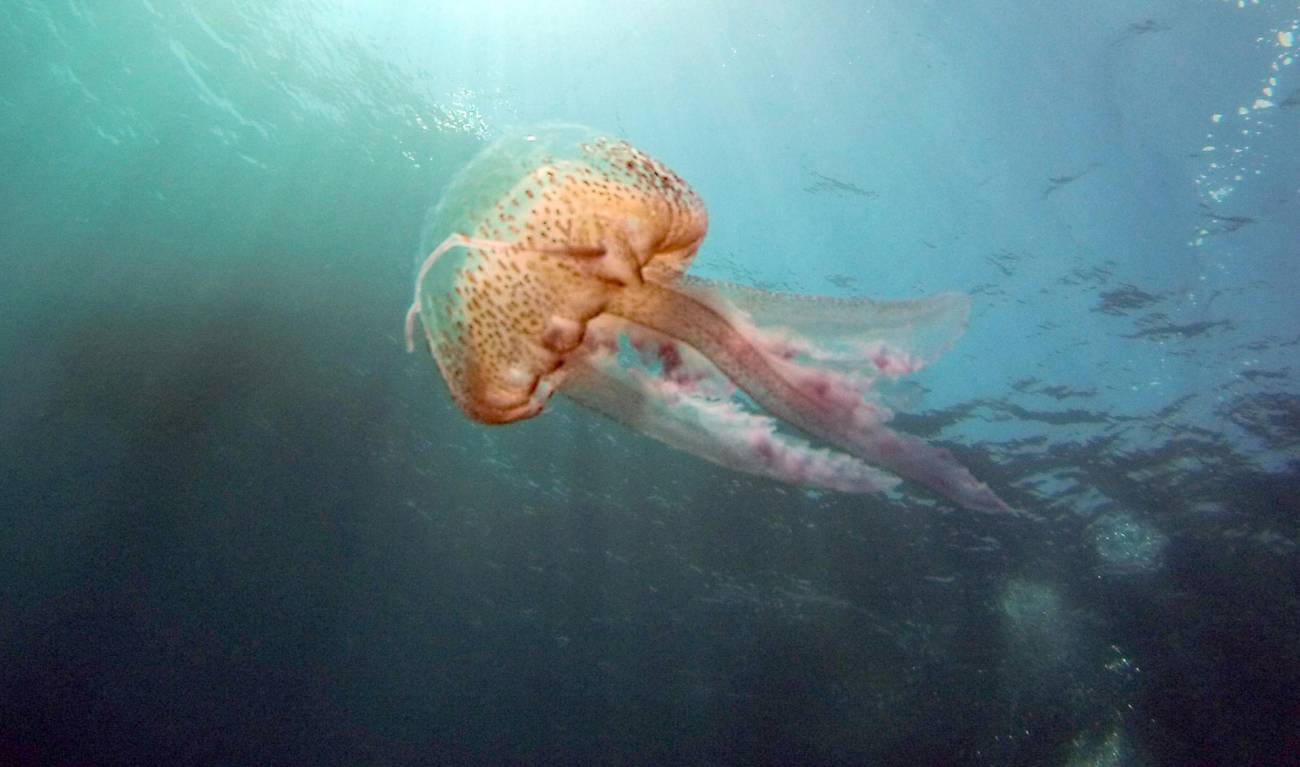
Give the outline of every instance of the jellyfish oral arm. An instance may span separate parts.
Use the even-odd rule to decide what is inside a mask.
[[[691,296],[654,283],[646,283],[619,291],[605,311],[664,334],[696,349],[770,414],[809,435],[822,440],[867,463],[883,467],[923,485],[947,499],[973,510],[1005,512],[1013,511],[987,487],[956,462],[949,452],[888,428],[880,415],[854,388],[842,385],[835,375],[779,358],[763,350],[761,340],[742,330],[711,302],[702,301],[698,292]]]
[[[587,352],[566,363],[566,375],[560,393],[585,407],[679,450],[727,468],[788,483],[851,493],[876,492],[896,487],[898,479],[842,452],[812,446],[802,439],[778,432],[773,418],[747,411],[735,400],[706,395],[701,386],[691,386],[691,381],[658,376],[621,364],[611,347],[592,338],[616,339],[619,329],[607,334],[601,324],[610,318],[604,318],[591,326]]]

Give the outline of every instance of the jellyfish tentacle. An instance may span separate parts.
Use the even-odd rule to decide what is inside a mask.
[[[419,306],[418,301],[411,304],[406,313],[404,323],[404,330],[406,350],[408,354],[414,352],[414,336],[416,320],[419,316]]]
[[[734,326],[718,309],[720,297],[709,303],[651,282],[625,289],[612,298],[605,311],[653,329],[696,348],[766,411],[805,433],[828,442],[869,463],[882,466],[923,485],[954,502],[974,510],[1008,512],[1012,510],[987,487],[956,462],[950,453],[888,429],[868,403],[851,401],[849,395],[834,379],[770,355]]]

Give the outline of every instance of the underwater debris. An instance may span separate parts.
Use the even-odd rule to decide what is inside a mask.
[[[1127,314],[1131,311],[1147,307],[1162,300],[1161,296],[1148,293],[1131,284],[1126,283],[1116,289],[1100,293],[1100,301],[1094,311],[1118,316]]]
[[[1132,23],[1127,27],[1128,36],[1136,36],[1153,33],[1163,32],[1172,30],[1172,26],[1158,21],[1154,19],[1146,19],[1141,21]]]
[[[1162,313],[1157,313],[1143,319],[1140,324],[1146,325],[1144,329],[1132,334],[1127,334],[1121,337],[1133,339],[1169,340],[1177,338],[1188,339],[1205,335],[1218,328],[1229,330],[1235,329],[1236,325],[1231,320],[1204,321],[1182,324],[1160,322],[1169,318]]]
[[[832,274],[825,277],[826,281],[839,288],[845,290],[852,290],[857,284],[857,278],[843,274]]]
[[[1139,36],[1170,31],[1173,29],[1172,25],[1153,19],[1148,18],[1129,24],[1119,38],[1112,42],[1109,47],[1114,48]]]
[[[1012,276],[1014,272],[1013,266],[1021,259],[1022,255],[1006,249],[1003,249],[998,252],[985,257],[985,262],[990,264],[997,268],[1004,276]]]
[[[1201,236],[1206,236],[1218,234],[1229,234],[1237,231],[1251,224],[1258,223],[1256,218],[1245,216],[1226,216],[1217,214],[1202,202],[1201,206],[1205,212],[1201,215],[1211,223],[1202,228]]]
[[[1243,371],[1238,375],[1252,383],[1255,383],[1262,380],[1290,380],[1290,375],[1284,371],[1251,369]]]
[[[1018,381],[1012,384],[1013,389],[1022,393],[1046,396],[1058,401],[1074,398],[1094,398],[1098,392],[1094,389],[1077,389],[1063,384],[1044,385],[1038,378],[1030,377]]]
[[[811,194],[830,193],[840,197],[857,196],[868,198],[873,198],[879,195],[875,191],[864,189],[852,183],[824,175],[815,171],[808,171],[816,180],[813,184],[804,187],[804,191]]]
[[[1108,260],[1099,265],[1081,266],[1074,269],[1068,274],[1058,279],[1058,284],[1069,285],[1076,285],[1090,283],[1101,285],[1107,284],[1114,273],[1115,262]]]
[[[1082,171],[1073,175],[1064,175],[1049,177],[1050,184],[1044,191],[1042,195],[1044,199],[1052,193],[1065,186],[1076,181],[1086,175],[1093,169],[1102,165],[1098,162],[1092,162]]]

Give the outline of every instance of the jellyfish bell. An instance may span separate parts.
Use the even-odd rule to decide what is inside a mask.
[[[649,280],[670,281],[683,273],[707,232],[707,214],[699,197],[672,171],[625,142],[611,140],[580,126],[561,125],[509,136],[486,148],[458,174],[433,212],[428,231],[445,237],[422,264],[407,325],[407,343],[412,348],[417,315],[422,321],[429,348],[455,401],[470,418],[488,423],[505,423],[537,415],[564,377],[564,359],[578,348],[590,320],[603,312],[617,291]]]
[[[1008,512],[1010,508],[943,450],[886,427],[890,413],[872,392],[876,383],[915,371],[946,349],[964,330],[970,300],[959,293],[906,302],[840,301],[776,293],[693,279],[684,275],[707,231],[708,217],[702,201],[678,174],[629,144],[578,126],[562,125],[507,136],[486,148],[455,178],[434,210],[426,231],[426,243],[438,243],[420,265],[406,325],[408,351],[419,325],[453,399],[469,418],[497,425],[536,416],[556,391],[661,441],[720,465],[793,483],[856,492],[884,490],[898,483],[884,468],[971,509]],[[625,363],[617,351],[623,338],[652,361],[638,368]],[[737,387],[766,413],[754,414],[728,395]],[[776,428],[779,422],[825,444],[822,448]]]

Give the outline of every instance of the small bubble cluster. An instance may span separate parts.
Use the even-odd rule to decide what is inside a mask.
[[[1167,542],[1165,535],[1147,523],[1128,513],[1116,511],[1099,517],[1091,526],[1092,542],[1104,570],[1113,574],[1131,574],[1155,571],[1162,566],[1163,552]]]
[[[1195,180],[1201,201],[1211,210],[1218,209],[1249,177],[1262,175],[1268,156],[1252,152],[1252,141],[1260,138],[1275,127],[1276,112],[1281,108],[1294,108],[1300,104],[1292,104],[1290,100],[1299,96],[1284,96],[1281,85],[1287,68],[1292,66],[1298,53],[1296,45],[1300,37],[1300,7],[1297,7],[1297,16],[1256,38],[1256,45],[1269,53],[1269,64],[1258,91],[1233,108],[1211,114],[1208,119],[1210,124],[1200,151],[1206,164]],[[1189,244],[1199,247],[1215,232],[1206,226],[1198,226]],[[1259,5],[1259,0],[1225,0],[1243,9]]]

